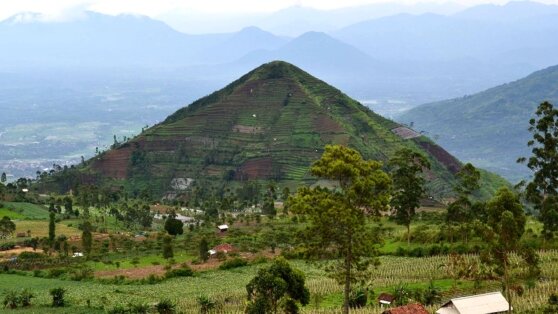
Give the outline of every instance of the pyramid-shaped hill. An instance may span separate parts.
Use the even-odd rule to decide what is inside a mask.
[[[341,144],[357,149],[365,158],[386,161],[400,148],[409,147],[421,151],[428,156],[433,166],[427,174],[429,193],[436,197],[444,197],[450,194],[455,172],[460,168],[460,162],[427,138],[390,120],[381,117],[335,88],[288,63],[277,61],[262,65],[221,90],[198,100],[168,117],[165,121],[148,129],[133,139],[93,158],[81,170],[83,176],[100,183],[121,185],[136,190],[147,187],[157,196],[185,187],[192,178],[196,182],[220,182],[235,185],[251,180],[273,180],[292,189],[298,184],[313,184],[317,180],[308,173],[309,166],[320,157],[326,144]],[[490,182],[501,179],[485,173]]]

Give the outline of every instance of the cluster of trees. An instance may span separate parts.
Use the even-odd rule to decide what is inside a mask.
[[[327,146],[322,156],[311,168],[312,175],[338,183],[335,188],[307,187],[300,188],[295,196],[289,200],[289,207],[294,213],[308,217],[309,225],[304,234],[304,245],[307,256],[317,258],[331,257],[335,261],[326,269],[344,288],[344,314],[349,312],[351,296],[351,285],[365,278],[370,265],[376,264],[374,247],[380,243],[381,237],[365,222],[391,206],[396,220],[407,227],[407,238],[410,242],[410,226],[424,192],[424,180],[422,173],[431,167],[426,157],[408,148],[397,152],[389,162],[391,176],[384,172],[379,162],[363,160],[358,152],[342,146]],[[525,231],[526,218],[524,206],[518,194],[507,187],[500,188],[494,197],[488,202],[475,201],[474,194],[479,187],[480,172],[470,164],[465,164],[457,175],[458,183],[455,188],[456,199],[449,205],[446,220],[449,225],[459,225],[466,243],[473,229],[487,243],[480,260],[490,267],[491,274],[500,278],[511,308],[511,291],[520,289],[519,279],[529,280],[539,276],[538,257],[534,250],[523,243],[521,239]],[[537,118],[530,121],[534,139],[528,144],[533,147],[533,155],[527,164],[535,173],[533,181],[527,184],[526,195],[539,211],[539,217],[544,225],[545,237],[551,238],[558,229],[558,111],[547,103],[542,103],[537,111]],[[519,254],[523,263],[521,269],[510,262],[513,254]]]

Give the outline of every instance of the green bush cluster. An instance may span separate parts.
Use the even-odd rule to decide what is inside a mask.
[[[227,260],[220,265],[219,268],[221,270],[225,270],[242,267],[247,266],[248,264],[247,260],[244,259],[239,257],[238,257],[231,259]]]
[[[15,291],[8,291],[4,297],[3,304],[5,308],[15,309],[19,307],[27,307],[31,305],[31,299],[35,297],[29,290],[25,289],[18,293]]]

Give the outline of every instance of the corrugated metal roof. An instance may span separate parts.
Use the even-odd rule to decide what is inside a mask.
[[[463,297],[451,299],[451,301],[447,303],[435,313],[442,314],[458,313],[461,314],[486,314],[504,312],[508,310],[509,305],[507,301],[501,293],[502,292],[494,292],[483,294]]]

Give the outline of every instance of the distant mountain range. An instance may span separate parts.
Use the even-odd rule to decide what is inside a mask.
[[[226,81],[263,62],[280,59],[302,66],[346,89],[351,95],[364,98],[401,99],[414,104],[468,94],[524,76],[538,69],[558,63],[558,54],[547,53],[558,49],[558,42],[554,39],[558,31],[558,7],[530,2],[511,2],[504,6],[478,6],[448,16],[430,13],[418,15],[402,14],[366,20],[340,29],[331,29],[328,33],[308,32],[294,38],[277,35],[249,25],[238,32],[195,35],[178,32],[162,22],[145,17],[128,15],[110,16],[88,11],[80,18],[64,22],[46,22],[38,15],[31,13],[17,15],[0,23],[0,68],[42,67],[169,68],[190,67],[184,72],[201,73],[208,79],[215,79],[215,72]],[[374,14],[368,8],[321,11],[295,7],[274,14],[275,23],[289,23],[293,20],[324,20],[313,16],[336,15],[363,19]],[[421,13],[424,8],[406,11]],[[449,8],[441,10],[437,12],[454,12]],[[385,12],[396,9],[386,5]]]
[[[469,96],[419,106],[400,116],[398,120],[405,123],[412,124],[418,130],[424,130],[430,135],[438,138],[437,142],[461,159],[495,172],[515,182],[530,175],[530,170],[524,165],[516,164],[517,157],[527,157],[531,154],[526,142],[533,137],[528,131],[528,120],[533,117],[537,106],[544,101],[548,101],[558,106],[558,65],[534,73],[522,79],[506,84]]]

